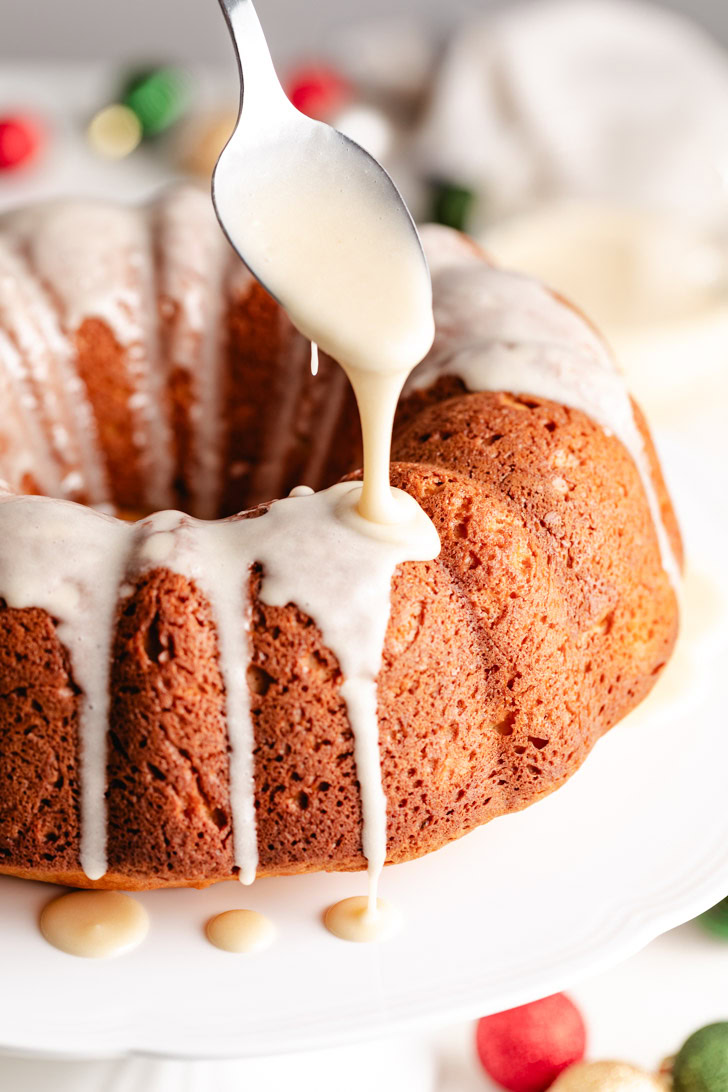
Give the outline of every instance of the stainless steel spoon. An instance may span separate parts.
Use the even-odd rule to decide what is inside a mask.
[[[280,190],[282,182],[308,179],[315,170],[329,179],[340,180],[340,186],[363,185],[377,215],[397,224],[397,246],[416,248],[426,270],[426,262],[414,222],[400,194],[387,172],[371,155],[344,134],[299,112],[288,100],[277,77],[268,46],[252,0],[219,0],[236,50],[241,82],[240,109],[236,128],[217,163],[212,182],[213,203],[222,228],[251,272],[284,307],[290,305],[277,275],[275,256],[261,260],[258,233],[245,230],[257,216],[256,197],[261,191],[261,178],[267,179],[266,189]],[[314,252],[307,256],[309,273],[325,284],[327,254]],[[340,226],[342,247],[352,249],[352,261],[356,261],[356,231],[347,232],[345,224]],[[313,341],[319,341],[316,330],[306,329],[306,316],[292,315],[294,323]],[[296,202],[295,184],[291,189],[290,201]],[[329,353],[332,346],[322,345]]]
[[[361,147],[328,125],[308,118],[293,107],[280,87],[252,0],[220,0],[238,53],[242,92],[238,124],[217,164],[213,179],[213,200],[224,231],[252,272],[285,309],[293,323],[312,342],[312,364],[317,344],[343,367],[353,386],[361,417],[365,473],[357,512],[372,524],[397,525],[403,517],[388,482],[392,428],[398,399],[407,376],[430,349],[434,334],[430,275],[415,225],[396,187],[384,169]]]

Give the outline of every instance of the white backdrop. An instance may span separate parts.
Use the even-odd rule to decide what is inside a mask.
[[[229,52],[215,0],[0,0],[0,58],[24,59],[29,57],[84,58],[171,57],[228,63]],[[437,27],[446,26],[466,13],[514,2],[510,0],[258,0],[258,8],[277,56],[283,59],[293,54],[315,51],[336,27],[368,17],[395,13],[420,15]],[[665,6],[688,12],[728,43],[728,3],[724,0],[659,0]]]

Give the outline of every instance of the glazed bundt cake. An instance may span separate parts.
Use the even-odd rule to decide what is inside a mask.
[[[85,887],[140,889],[168,885],[202,885],[240,875],[364,869],[361,741],[347,713],[347,687],[358,668],[355,648],[370,596],[390,596],[375,694],[375,736],[386,808],[386,860],[409,860],[553,791],[573,773],[598,739],[648,693],[669,657],[677,629],[676,581],[681,557],[679,533],[648,432],[599,336],[573,308],[533,281],[492,268],[467,239],[445,228],[424,228],[423,240],[432,271],[437,334],[432,351],[408,381],[395,429],[391,481],[416,499],[437,527],[442,549],[436,560],[391,562],[393,578],[350,537],[330,535],[327,512],[355,479],[360,452],[355,404],[340,368],[324,358],[318,378],[308,374],[309,345],[232,254],[202,193],[182,188],[139,210],[79,201],[8,215],[0,221],[0,652],[0,872]],[[334,626],[323,596],[340,598]]]

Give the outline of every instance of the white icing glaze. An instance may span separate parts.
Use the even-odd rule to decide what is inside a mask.
[[[24,384],[23,377],[22,358],[8,337],[0,329],[0,404],[3,408],[2,428],[4,448],[3,453],[3,470],[16,491],[21,491],[27,476],[31,478],[42,491],[50,495],[60,495],[62,488],[56,462],[52,457],[42,429],[38,426],[35,400]]]
[[[137,560],[142,567],[162,566],[194,580],[209,599],[217,630],[220,667],[225,687],[226,719],[230,750],[229,771],[235,859],[242,883],[251,884],[255,878],[258,860],[255,817],[254,776],[254,740],[246,672],[250,660],[248,634],[250,612],[247,587],[249,568],[258,558],[247,550],[243,534],[238,532],[248,521],[225,521],[218,523],[199,523],[178,512],[161,512],[144,521],[145,540],[140,544]]]
[[[421,234],[433,276],[437,336],[429,354],[411,376],[404,392],[427,388],[441,376],[452,375],[461,379],[469,390],[505,391],[544,398],[584,412],[622,442],[637,466],[654,523],[664,568],[677,590],[681,575],[665,529],[643,439],[638,429],[627,387],[604,341],[581,315],[535,280],[489,266],[462,237],[441,227],[426,227]]]
[[[99,318],[109,327],[118,345],[125,350],[125,361],[133,393],[128,402],[134,424],[133,437],[139,453],[146,502],[153,507],[169,504],[173,465],[171,436],[162,393],[167,376],[160,360],[157,332],[157,312],[149,303],[158,297],[150,227],[150,211],[91,201],[63,201],[33,208],[6,218],[6,229],[28,252],[29,261],[40,281],[50,289],[61,312],[64,327],[72,337],[87,318]]]
[[[174,190],[157,208],[160,258],[160,289],[163,311],[171,326],[168,348],[169,368],[188,372],[194,400],[189,412],[193,441],[190,475],[191,509],[199,518],[210,519],[217,513],[221,486],[222,460],[222,383],[223,363],[222,322],[225,299],[225,279],[231,263],[231,252],[214,216],[208,195],[191,187],[181,187]]]
[[[149,927],[149,918],[143,906],[129,896],[116,892],[75,891],[59,897],[47,904],[41,913],[40,924],[42,934],[49,943],[63,952],[85,958],[106,958],[120,955],[139,945],[146,937]]]
[[[258,912],[244,909],[234,909],[217,915],[208,921],[205,931],[208,939],[214,946],[224,951],[237,954],[258,952],[265,949],[273,943],[276,933],[275,925],[266,917]]]
[[[52,455],[61,469],[60,495],[72,498],[86,494],[92,503],[104,501],[108,496],[106,480],[96,440],[96,430],[84,387],[74,368],[74,350],[60,324],[56,310],[44,287],[33,274],[22,252],[23,238],[16,233],[24,220],[6,220],[14,227],[0,241],[0,324],[17,350],[15,359],[8,361],[8,353],[4,354],[23,388],[25,408],[33,413],[45,436]]]
[[[57,636],[70,654],[74,680],[83,691],[80,701],[81,816],[82,820],[81,865],[88,878],[99,879],[106,872],[106,755],[109,702],[109,670],[118,596],[134,534],[134,527],[77,504],[38,497],[0,497],[0,594],[11,608],[41,607],[58,621]]]

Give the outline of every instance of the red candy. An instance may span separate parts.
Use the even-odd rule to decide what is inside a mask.
[[[41,139],[40,132],[35,122],[28,118],[21,115],[15,116],[0,116],[0,170],[9,170],[24,165],[33,158],[39,147]]]
[[[308,116],[319,120],[329,118],[350,101],[353,96],[353,89],[347,80],[334,69],[323,65],[311,65],[295,70],[290,76],[286,85],[286,91],[290,100],[297,109]]]
[[[545,1092],[563,1070],[584,1057],[586,1042],[586,1029],[581,1015],[571,1000],[565,994],[556,994],[544,999],[481,1019],[477,1025],[476,1044],[481,1064],[490,1077],[510,1092]]]

